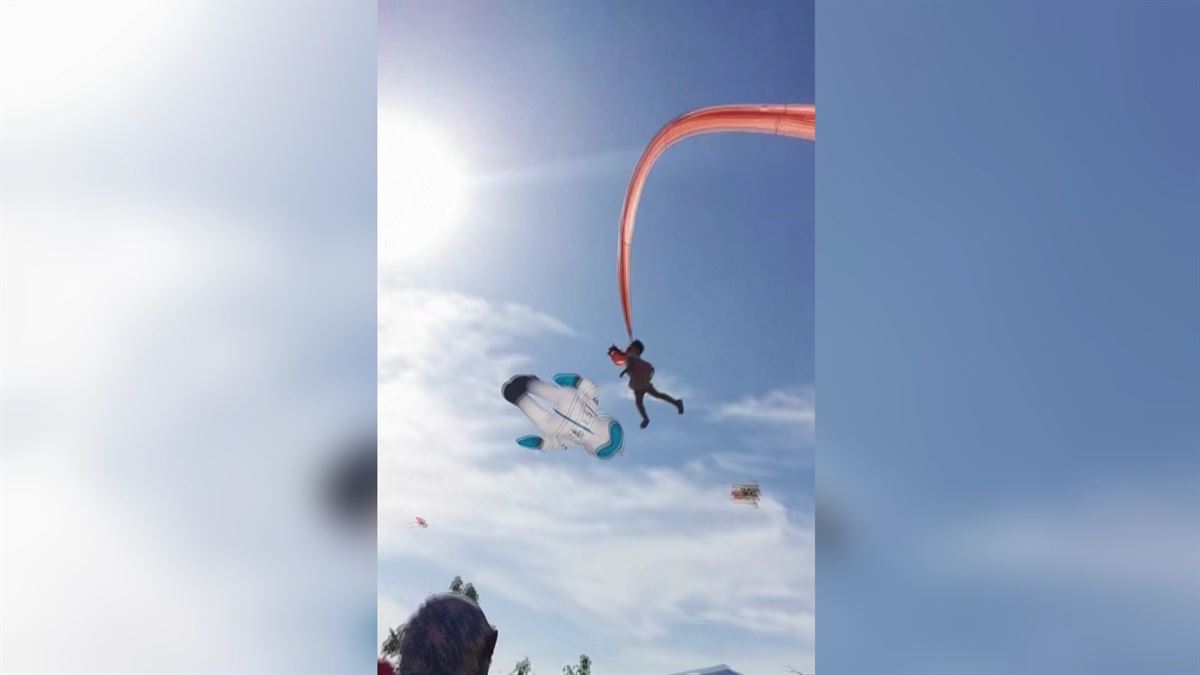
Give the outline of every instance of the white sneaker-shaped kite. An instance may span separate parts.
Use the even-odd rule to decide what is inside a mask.
[[[547,451],[567,449],[572,446],[581,446],[590,454],[601,459],[610,459],[620,453],[623,447],[623,430],[620,424],[610,416],[599,412],[598,387],[594,382],[575,374],[560,374],[553,376],[554,384],[547,383],[532,375],[515,375],[503,386],[502,393],[505,399],[520,409],[536,427],[540,434],[521,437],[516,442],[523,447]],[[541,399],[550,405],[548,410],[533,398]]]

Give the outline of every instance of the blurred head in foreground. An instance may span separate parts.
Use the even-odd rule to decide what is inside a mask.
[[[400,650],[399,675],[487,675],[499,632],[488,623],[483,611],[467,597],[457,593],[442,593],[430,597],[405,624]]]
[[[374,533],[376,521],[377,503],[377,446],[375,438],[369,437],[357,441],[344,452],[339,454],[324,477],[324,498],[330,511],[342,523],[352,529]]]

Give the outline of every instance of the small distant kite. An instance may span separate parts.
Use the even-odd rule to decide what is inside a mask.
[[[541,435],[525,435],[516,441],[521,447],[545,451],[566,449],[572,446],[582,447],[590,454],[601,459],[609,459],[621,453],[623,446],[623,430],[620,424],[609,415],[599,412],[598,388],[595,383],[577,374],[559,374],[554,376],[553,383],[547,383],[532,375],[515,375],[502,388],[503,397],[522,411]],[[534,397],[549,404],[549,409],[540,404]]]
[[[748,482],[734,485],[731,490],[730,494],[731,500],[736,503],[750,505],[757,507],[761,492],[757,482]]]
[[[423,529],[428,528],[428,522],[423,518],[418,515],[410,525],[415,527],[419,527]]]

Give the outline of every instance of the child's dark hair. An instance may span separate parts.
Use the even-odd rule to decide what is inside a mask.
[[[629,345],[629,349],[636,349],[640,353],[644,352],[644,344],[639,340],[634,339]]]

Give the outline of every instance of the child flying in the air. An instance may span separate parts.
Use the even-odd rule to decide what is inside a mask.
[[[644,351],[644,344],[639,340],[635,340],[623,351],[613,345],[609,348],[608,353],[613,362],[618,365],[626,365],[625,369],[620,374],[621,378],[629,374],[629,386],[634,393],[636,406],[642,417],[641,428],[647,428],[649,420],[644,407],[644,396],[648,394],[672,404],[677,408],[679,414],[684,414],[684,405],[682,399],[676,399],[657,390],[652,384],[654,369],[653,365],[641,358]]]

